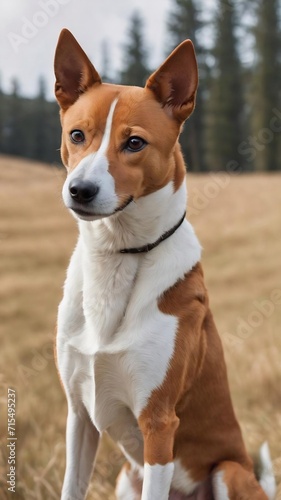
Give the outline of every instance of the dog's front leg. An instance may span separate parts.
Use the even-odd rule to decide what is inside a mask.
[[[94,426],[83,407],[80,412],[76,414],[69,404],[67,423],[66,438],[66,469],[61,498],[61,500],[84,500],[90,480],[92,472],[97,449],[99,440],[99,434],[97,430]]]
[[[173,456],[174,438],[175,432],[179,424],[179,420],[174,411],[166,412],[157,410],[155,415],[150,415],[144,410],[138,421],[144,440],[144,475],[142,495],[141,500],[168,500],[170,488],[174,470]]]

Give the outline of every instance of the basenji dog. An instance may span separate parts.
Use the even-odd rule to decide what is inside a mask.
[[[81,500],[85,497],[93,469],[100,435],[105,432],[118,444],[127,459],[117,481],[116,495],[119,500],[211,499],[216,500],[263,500],[274,497],[275,485],[267,444],[262,447],[263,470],[259,483],[254,474],[252,461],[246,450],[231,401],[222,346],[210,309],[200,261],[201,247],[192,227],[186,218],[186,169],[178,139],[183,123],[194,110],[198,80],[198,70],[192,41],[186,40],[178,46],[159,69],[150,76],[144,88],[102,83],[100,76],[69,30],[62,30],[55,55],[55,94],[61,109],[62,137],[61,156],[68,173],[63,189],[63,202],[79,222],[79,238],[68,269],[63,299],[59,307],[56,350],[58,368],[68,402],[66,441],[66,469],[61,499]]]

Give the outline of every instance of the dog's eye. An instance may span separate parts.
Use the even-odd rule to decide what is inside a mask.
[[[125,150],[129,151],[130,152],[138,152],[142,150],[147,144],[147,142],[143,139],[139,137],[135,136],[131,137],[130,137],[125,146]]]
[[[84,133],[80,130],[76,129],[78,130],[75,130],[71,131],[70,136],[72,142],[76,144],[81,143],[83,143],[85,139],[85,137]]]

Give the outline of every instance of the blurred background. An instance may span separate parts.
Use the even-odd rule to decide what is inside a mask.
[[[62,27],[67,27],[72,31],[96,66],[105,81],[133,85],[144,85],[147,78],[177,44],[189,36],[195,44],[200,70],[200,82],[196,111],[186,126],[182,138],[183,149],[190,171],[201,172],[214,170],[272,171],[281,170],[281,106],[280,77],[281,73],[280,0],[239,0],[235,2],[231,0],[157,0],[153,2],[137,0],[121,0],[117,5],[110,1],[40,0],[32,2],[15,0],[5,6],[1,22],[2,40],[0,50],[0,152],[59,164],[60,128],[57,107],[54,103],[52,62],[57,38]]]
[[[58,108],[53,96],[53,57],[60,30],[65,27],[71,30],[102,76],[104,81],[132,85],[144,85],[147,78],[182,39],[191,38],[194,43],[199,63],[200,83],[195,111],[183,130],[181,142],[188,169],[188,214],[203,245],[203,263],[213,311],[224,345],[232,396],[248,448],[254,454],[265,439],[269,441],[277,481],[281,481],[281,335],[281,273],[280,269],[281,237],[281,0],[120,0],[116,2],[109,0],[13,0],[2,5],[0,24],[2,37],[0,47],[0,251],[0,340],[1,344],[0,387],[0,432],[1,444],[0,467],[0,499],[59,499],[64,469],[66,404],[55,368],[53,346],[57,307],[61,297],[66,268],[77,237],[76,225],[61,203],[61,189],[66,175],[60,161],[60,128]],[[89,499],[114,499],[114,483],[124,458],[105,436],[100,450],[96,473],[89,494]],[[8,462],[7,393],[9,387],[16,390],[16,493],[9,492],[7,482]]]

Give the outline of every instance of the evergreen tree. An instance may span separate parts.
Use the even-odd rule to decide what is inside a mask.
[[[203,96],[205,92],[208,69],[206,65],[206,54],[204,49],[200,42],[200,31],[203,26],[200,16],[200,12],[194,0],[174,0],[173,10],[170,14],[167,26],[171,41],[171,45],[170,50],[174,48],[185,39],[189,38],[194,42],[198,62],[200,83],[198,88],[195,111],[191,117],[187,122],[181,137],[182,148],[190,170],[199,171],[205,170],[204,159],[203,120],[203,108],[204,110]]]
[[[103,82],[105,83],[109,83],[113,80],[111,80],[110,70],[111,62],[110,60],[109,45],[107,40],[103,40],[101,44],[102,64],[101,77]]]
[[[241,158],[239,154],[239,148],[243,135],[243,128],[244,124],[243,115],[243,99],[242,70],[237,47],[237,41],[235,32],[236,26],[236,14],[234,6],[234,0],[218,0],[217,9],[215,19],[215,45],[213,50],[214,64],[209,96],[208,95],[206,140],[207,146],[207,159],[209,170],[223,170],[228,168],[229,162],[235,161],[241,164]]]
[[[2,83],[1,74],[0,77],[0,152],[3,151],[4,143],[4,105],[5,97],[2,88]]]
[[[280,4],[279,0],[257,0],[257,24],[254,32],[256,43],[256,57],[253,78],[252,92],[253,96],[252,105],[252,123],[254,135],[254,142],[255,154],[254,165],[257,170],[274,170],[281,169],[281,163],[279,151],[280,143],[280,134],[270,129],[271,120],[275,116],[273,112],[274,108],[280,109],[281,98],[280,93],[281,67],[281,41],[279,12]],[[280,127],[280,113],[279,115],[279,129]]]
[[[8,95],[1,91],[0,92],[0,153],[35,159],[46,162],[60,164],[59,150],[61,130],[58,110],[58,106],[56,102],[47,102],[45,94],[45,82],[41,78],[39,82],[39,91],[36,99],[25,98],[20,95],[18,82],[15,78],[12,83],[12,94]]]
[[[128,35],[128,41],[124,48],[124,67],[121,73],[121,83],[127,85],[144,86],[147,78],[150,73],[147,60],[148,59],[147,52],[144,42],[144,38],[143,34],[144,26],[143,20],[139,13],[135,12],[131,18],[131,23]]]
[[[18,156],[25,156],[26,146],[25,140],[27,131],[24,121],[24,117],[23,102],[20,96],[19,91],[20,88],[18,80],[15,77],[12,81],[12,92],[10,98],[9,113],[6,117],[6,121],[5,125],[7,138],[6,148],[10,154]]]
[[[47,160],[49,156],[48,131],[47,120],[46,91],[46,84],[44,79],[41,75],[38,82],[38,94],[34,102],[34,110],[32,116],[32,121],[31,126],[33,130],[33,134],[30,134],[32,139],[32,149],[34,158],[43,158]]]

